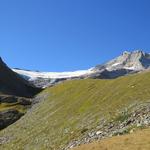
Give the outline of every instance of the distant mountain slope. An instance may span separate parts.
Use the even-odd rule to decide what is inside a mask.
[[[87,70],[76,71],[72,72],[41,72],[31,71],[18,69],[14,69],[12,70],[16,72],[32,83],[38,87],[46,87],[52,85],[61,81],[74,79],[86,78],[97,78],[110,79],[115,78],[129,74],[134,73],[136,73],[150,68],[150,54],[144,52],[139,50],[131,52],[129,52],[125,51],[122,55],[106,63],[101,65],[97,65],[97,66]]]
[[[14,150],[19,149],[54,150],[58,150],[68,145],[70,141],[82,138],[86,133],[97,129],[106,121],[114,122],[119,120],[125,120],[127,117],[126,113],[131,109],[136,107],[144,103],[150,102],[150,72],[144,72],[119,78],[112,80],[97,80],[91,79],[68,81],[44,90],[43,92],[36,97],[35,101],[42,101],[36,105],[22,118],[15,123],[0,132],[0,148],[5,150],[9,149]],[[109,130],[112,128],[112,124],[110,124]],[[125,115],[120,117],[120,113],[121,114]],[[131,122],[127,122],[128,125]]]
[[[1,58],[0,59],[0,94],[5,94],[18,96],[27,97],[31,97],[38,93],[38,92],[42,90],[37,88],[36,88],[31,85],[24,79],[7,67],[7,65],[3,62]]]

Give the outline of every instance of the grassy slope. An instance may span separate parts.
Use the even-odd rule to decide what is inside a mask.
[[[90,129],[97,125],[97,124],[104,116],[110,118],[118,113],[116,112],[125,108],[139,103],[146,102],[150,100],[150,72],[147,72],[139,74],[133,75],[112,80],[96,80],[92,79],[69,81],[66,82],[45,90],[41,94],[47,95],[47,99],[36,106],[22,118],[19,121],[0,132],[0,137],[8,137],[11,139],[5,144],[0,146],[0,148],[5,149],[17,150],[26,149],[38,150],[51,149],[58,149],[66,144],[72,139],[81,136],[83,129],[87,128]]]
[[[150,150],[150,129],[145,129],[147,130],[137,131],[137,132],[133,134],[127,135],[116,137],[111,138],[103,140],[99,142],[94,142],[90,144],[84,145],[83,145],[80,147],[75,148],[72,150]]]
[[[0,106],[0,112],[1,112],[13,109],[18,110],[20,112],[25,113],[27,110],[28,109],[24,106],[17,103],[1,103]]]
[[[23,97],[16,97],[17,99],[17,101],[13,102],[13,100],[15,96],[8,95],[0,94],[0,99],[1,97],[5,98],[10,97],[11,98],[12,96],[12,102],[7,103],[9,102],[2,102],[4,101],[0,102],[0,112],[6,111],[9,110],[7,111],[14,109],[14,110],[18,110],[20,112],[25,113],[27,110],[27,106],[26,106],[22,104],[20,104],[19,99]],[[30,101],[30,99],[28,98],[24,98],[22,99]]]

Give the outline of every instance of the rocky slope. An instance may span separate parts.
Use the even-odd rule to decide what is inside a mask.
[[[134,73],[136,73],[150,68],[150,54],[142,51],[136,50],[138,51],[129,52],[125,51],[122,55],[106,63],[101,65],[97,65],[97,66],[90,69],[86,70],[71,72],[64,72],[60,73],[54,72],[42,72],[30,71],[18,69],[13,69],[13,70],[38,87],[47,87],[63,81],[66,80],[78,79],[87,78],[99,78],[110,79],[115,78],[129,74]]]
[[[112,80],[98,79],[89,79],[68,81],[52,87],[46,89],[35,98],[35,102],[39,102],[19,120],[10,126],[6,128],[0,132],[0,149],[9,149],[13,150],[20,149],[53,150],[66,149],[78,145],[78,144],[94,140],[99,138],[100,139],[106,137],[132,132],[139,128],[144,128],[149,126],[149,113],[150,91],[149,84],[150,86],[150,72],[144,72],[140,73],[123,77]]]
[[[149,140],[150,134],[150,129],[145,129],[141,131],[136,131],[136,132],[131,134],[120,136],[118,136],[114,137],[99,141],[88,144],[83,145],[79,147],[72,149],[75,150],[149,150],[150,148],[150,138]]]
[[[108,122],[105,120],[98,125],[97,126],[97,127],[93,129],[89,132],[86,132],[83,137],[70,142],[66,148],[65,149],[65,150],[85,144],[91,143],[91,142],[104,139],[110,137],[114,136],[118,136],[130,133],[133,133],[135,130],[144,128],[149,127],[150,127],[150,102],[148,103],[142,104],[138,106],[135,106],[129,110],[126,110],[120,113],[121,114],[117,117]]]

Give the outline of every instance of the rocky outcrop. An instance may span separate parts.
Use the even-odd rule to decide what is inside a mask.
[[[137,73],[137,71],[135,71],[127,69],[120,69],[109,71],[106,69],[100,72],[96,72],[88,76],[87,78],[100,79],[113,79],[117,78],[121,76],[124,76],[130,74]]]
[[[23,113],[21,113],[18,111],[14,109],[9,109],[11,110],[1,111],[0,114],[0,130],[3,129],[9,125],[13,123],[18,120],[22,115],[23,117]]]
[[[0,98],[0,104],[4,104],[2,103],[6,104],[5,103],[13,104],[17,103],[17,105],[25,105],[23,106],[27,105],[31,105],[32,101],[31,103],[31,99],[27,98],[14,96],[10,95],[1,95]]]
[[[40,88],[44,88],[52,86],[58,83],[62,82],[69,79],[64,78],[56,79],[42,78],[38,78],[35,80],[29,82],[31,83],[37,87]]]
[[[20,119],[20,117],[24,115],[26,109],[31,107],[32,102],[30,98],[20,97],[15,96],[11,95],[0,95],[0,103],[1,107],[0,112],[0,130],[3,129],[13,123],[19,119]],[[24,113],[23,113],[16,109],[18,108],[22,108],[24,111]]]

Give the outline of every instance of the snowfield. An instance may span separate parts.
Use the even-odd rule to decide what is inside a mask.
[[[17,69],[12,69],[13,71],[25,77],[29,78],[29,81],[32,81],[37,79],[38,78],[45,78],[56,79],[67,78],[78,77],[83,75],[87,75],[93,73],[92,68],[87,70],[82,70],[70,72],[43,72],[29,71]]]

